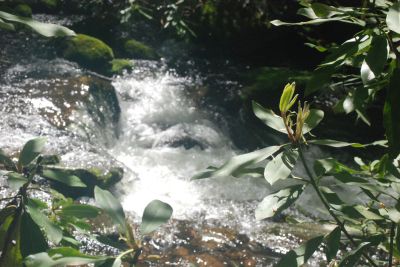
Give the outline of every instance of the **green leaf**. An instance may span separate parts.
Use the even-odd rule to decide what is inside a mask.
[[[276,182],[281,179],[286,179],[290,174],[293,168],[296,163],[298,156],[298,152],[291,150],[285,150],[284,152],[280,153],[270,161],[267,164],[264,171],[264,176],[268,183],[272,185]]]
[[[26,209],[32,219],[45,233],[47,237],[52,243],[57,244],[60,242],[63,236],[61,228],[49,220],[31,201],[28,201],[26,205]]]
[[[14,31],[15,29],[14,25],[10,23],[6,23],[4,20],[0,19],[0,29],[8,30],[10,31]]]
[[[48,179],[65,184],[71,187],[86,187],[86,186],[80,179],[80,178],[74,175],[69,174],[68,171],[64,171],[66,170],[52,168],[52,169],[47,168],[42,170],[41,176],[47,179]]]
[[[0,231],[0,240],[3,244],[0,243],[1,246],[0,265],[1,266],[23,267],[23,260],[20,248],[21,242],[21,233],[20,229],[21,225],[21,209],[19,212],[8,217],[7,225],[2,225]]]
[[[283,189],[273,193],[264,198],[262,202],[258,206],[255,211],[255,216],[257,220],[260,220],[272,217],[276,214],[278,214],[287,208],[296,201],[299,196],[300,196],[304,189],[304,185],[295,185]]]
[[[335,258],[339,249],[340,243],[341,234],[341,230],[339,226],[327,235],[325,236],[326,244],[325,253],[327,258],[327,262],[331,262],[331,260]]]
[[[395,241],[396,247],[398,252],[400,253],[400,224],[397,224],[396,230]]]
[[[368,84],[371,81],[376,78],[376,76],[373,71],[372,71],[370,67],[366,62],[365,60],[364,60],[361,66],[360,71],[361,79],[364,85]]]
[[[350,146],[356,148],[362,148],[370,146],[378,146],[387,147],[386,145],[386,141],[384,140],[380,141],[376,141],[372,143],[367,144],[353,143],[328,139],[321,139],[317,140],[308,140],[307,142],[312,144],[321,145],[339,148],[344,147]]]
[[[48,253],[43,252],[37,254],[31,255],[26,258],[24,262],[27,267],[49,267],[72,266],[77,266],[86,265],[92,263],[99,263],[103,262],[108,258],[104,257],[95,257],[83,254],[80,256],[70,256],[61,254],[50,257]]]
[[[330,83],[332,75],[336,70],[336,66],[334,65],[327,65],[329,66],[320,67],[315,70],[311,78],[307,83],[306,86],[305,95],[307,96],[315,92],[324,88]]]
[[[245,154],[233,157],[220,167],[219,168],[209,167],[210,169],[197,175],[192,178],[193,180],[214,177],[226,177],[232,175],[236,177],[238,176],[242,176],[246,174],[246,170],[248,170],[250,174],[254,173],[254,169],[247,169],[246,167],[250,166],[250,165],[258,163],[268,158],[281,149],[282,146],[271,146]]]
[[[21,253],[24,258],[30,255],[45,251],[48,249],[48,245],[40,229],[36,223],[32,219],[30,215],[24,212],[22,216],[21,225]]]
[[[354,21],[347,19],[350,17],[346,16],[341,16],[343,17],[322,18],[313,19],[308,21],[298,22],[292,23],[288,22],[284,22],[280,20],[275,20],[271,21],[271,24],[275,26],[293,26],[312,25],[317,25],[328,22],[332,22],[334,21],[346,23],[355,24],[362,26],[362,22],[358,21]]]
[[[390,7],[388,13],[387,12],[386,22],[389,29],[395,32],[400,34],[400,3],[398,2],[396,2]]]
[[[261,105],[253,101],[252,103],[253,107],[253,111],[256,116],[265,124],[271,128],[282,133],[287,133],[282,117],[279,116],[275,114],[272,110],[263,108]]]
[[[16,165],[15,164],[10,157],[7,156],[4,151],[0,149],[0,163],[4,165],[6,168],[7,169],[11,169],[13,171],[17,171]]]
[[[377,76],[381,74],[386,64],[388,57],[388,52],[389,54],[387,39],[382,35],[377,35],[372,38],[371,46],[365,59],[366,64],[367,64],[374,74]]]
[[[112,266],[113,267],[121,267],[122,265],[122,260],[120,258],[116,258]]]
[[[309,132],[317,126],[322,120],[324,116],[324,112],[321,110],[315,109],[311,109],[309,115],[305,121],[305,123],[303,127],[303,134],[305,134]]]
[[[400,152],[400,125],[399,121],[400,115],[400,104],[399,106],[400,92],[399,88],[400,80],[400,68],[395,69],[390,81],[389,85],[387,89],[387,93],[385,102],[384,106],[383,117],[384,125],[389,145],[389,153],[391,158],[395,158]],[[400,6],[400,3],[395,5]]]
[[[12,190],[17,190],[21,187],[28,182],[28,179],[22,175],[18,173],[14,172],[10,172],[5,175],[7,178],[7,182],[9,186]]]
[[[73,204],[65,206],[64,206],[61,211],[62,216],[70,216],[80,218],[93,218],[97,217],[100,213],[99,209],[93,206],[84,204]]]
[[[96,186],[94,190],[94,194],[96,202],[97,205],[106,212],[117,226],[120,232],[123,233],[125,232],[127,228],[126,225],[125,214],[123,210],[122,206],[118,200],[108,191],[102,189],[97,186]]]
[[[169,220],[172,215],[173,210],[171,206],[168,204],[158,200],[152,200],[146,207],[143,213],[142,220],[140,227],[140,230],[142,234],[147,234],[155,230],[161,225],[165,223]]]
[[[368,247],[370,244],[370,242],[364,242],[360,244],[359,244],[357,248],[354,250],[345,255],[345,257],[340,261],[339,266],[340,267],[355,267],[360,258],[362,254],[364,249]]]
[[[46,142],[46,138],[37,138],[35,139],[29,140],[24,146],[21,152],[19,157],[18,166],[22,166],[21,167],[29,165],[39,154],[41,154]],[[0,14],[1,16],[1,12],[0,10]]]
[[[322,242],[324,238],[323,236],[318,236],[313,238],[312,238],[304,243],[299,247],[291,251],[295,252],[293,253],[290,252],[283,256],[283,258],[277,263],[276,267],[289,267],[303,266],[314,253],[315,252]],[[288,259],[284,258],[288,257]]]
[[[6,21],[10,21],[20,23],[25,25],[31,28],[38,33],[46,37],[51,37],[70,36],[74,36],[75,34],[73,31],[65,27],[58,25],[50,23],[44,23],[25,17],[16,16],[12,14],[1,11],[0,12],[0,18]]]

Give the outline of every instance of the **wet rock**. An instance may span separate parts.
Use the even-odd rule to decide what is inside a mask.
[[[17,15],[25,17],[32,17],[32,10],[29,5],[25,4],[18,4],[14,9],[14,11]]]
[[[133,62],[127,59],[113,59],[111,62],[112,67],[111,68],[111,74],[122,74],[124,70],[130,71],[133,67]]]
[[[159,59],[159,55],[155,52],[155,50],[145,44],[134,39],[130,39],[126,41],[125,40],[123,48],[124,52],[128,57],[140,59],[144,59],[155,60]]]
[[[84,67],[103,73],[107,73],[111,66],[110,61],[114,59],[114,55],[113,51],[109,46],[99,39],[94,37],[82,34],[79,34],[67,40],[64,48],[62,53],[63,57],[67,59],[78,63]]]

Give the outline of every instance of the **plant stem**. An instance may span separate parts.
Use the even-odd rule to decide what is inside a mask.
[[[337,224],[341,229],[341,230],[352,244],[352,245],[357,246],[357,244],[353,238],[351,236],[346,229],[344,224],[337,216],[332,210],[329,203],[318,187],[316,180],[313,175],[313,174],[308,166],[304,157],[304,153],[301,144],[298,145],[299,151],[299,155],[306,172],[310,179],[311,184],[316,192],[319,198],[329,213],[333,218]],[[379,266],[369,257],[369,255],[364,252],[362,254],[365,258],[372,266],[377,267]]]
[[[390,238],[389,252],[388,267],[392,267],[393,261],[393,257],[394,243],[395,227],[395,223],[393,222],[391,223]]]

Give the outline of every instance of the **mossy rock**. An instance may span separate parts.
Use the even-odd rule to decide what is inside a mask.
[[[133,67],[133,64],[131,60],[125,59],[113,59],[111,62],[111,74],[122,74],[124,70],[130,71]]]
[[[160,58],[158,54],[156,53],[154,49],[143,43],[133,39],[130,39],[124,42],[124,50],[125,54],[129,57],[135,58],[142,59],[156,60]]]
[[[56,10],[59,5],[59,1],[57,0],[40,0],[39,3],[44,8],[47,10],[52,11]]]
[[[73,188],[59,182],[53,181],[51,182],[54,188],[61,193],[66,196],[75,198],[83,196],[93,197],[94,187],[98,186],[104,189],[108,189],[114,185],[122,179],[124,172],[122,168],[116,167],[106,171],[95,167],[87,169],[62,169],[69,175],[73,175],[79,177],[82,182],[87,186],[85,187],[75,187]]]
[[[268,67],[261,67],[245,73],[242,77],[244,81],[244,86],[241,91],[241,96],[245,101],[254,100],[263,104],[272,105],[276,104],[286,83],[296,81],[296,87],[301,90],[306,84],[311,77],[311,73],[307,71],[299,71],[286,68]]]
[[[96,71],[103,72],[107,72],[110,67],[110,62],[114,57],[113,50],[109,46],[99,39],[83,34],[79,34],[67,40],[66,47],[63,52],[63,56],[67,59],[78,63],[83,66]]]
[[[32,17],[32,10],[30,6],[26,4],[18,4],[14,9],[14,13],[17,15],[25,17]]]

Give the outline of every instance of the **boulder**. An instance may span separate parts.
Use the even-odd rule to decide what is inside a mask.
[[[113,59],[111,62],[111,73],[112,75],[117,74],[122,74],[124,70],[130,71],[133,67],[133,62],[127,59]]]
[[[67,59],[78,63],[82,66],[103,73],[107,73],[111,66],[110,61],[114,59],[114,55],[113,51],[109,46],[99,39],[83,34],[79,34],[67,40],[66,45],[62,52],[63,57]]]
[[[32,17],[32,10],[29,5],[25,4],[18,4],[18,5],[14,7],[14,13],[17,15],[25,17]]]
[[[154,49],[145,44],[134,39],[129,39],[124,42],[123,50],[126,55],[127,56],[132,58],[143,59],[156,60],[160,58],[158,54],[156,53]]]

